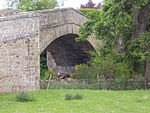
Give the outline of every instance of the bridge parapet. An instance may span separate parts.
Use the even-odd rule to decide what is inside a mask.
[[[39,42],[40,42],[39,46],[40,48],[40,52],[41,52],[53,41],[57,38],[64,35],[71,34],[79,34],[78,31],[79,27],[81,27],[85,21],[85,20],[89,19],[86,16],[75,10],[71,8],[67,9],[63,9],[51,10],[38,11],[38,12],[40,15],[39,19],[40,33]]]
[[[5,42],[9,40],[12,40],[20,38],[28,37],[33,36],[39,34],[40,30],[44,29],[57,27],[69,23],[75,24],[80,26],[84,23],[82,22],[88,18],[84,16],[84,15],[75,10],[71,8],[67,9],[61,9],[47,10],[35,11],[27,12],[23,12],[17,15],[8,16],[0,17],[0,42]]]
[[[68,34],[77,34],[78,36],[78,29],[84,22],[84,21],[88,18],[77,11],[73,9],[56,9],[54,10],[47,10],[39,11],[23,12],[21,13],[16,15],[0,17],[0,93],[3,92],[14,92],[27,91],[31,91],[39,89],[39,80],[38,82],[40,75],[40,53],[53,41],[59,37]]]
[[[87,17],[76,10],[75,10],[71,8],[68,8],[66,9],[49,10],[46,10],[38,12],[40,13],[40,28],[42,29],[44,28],[58,26],[58,25],[61,26],[62,24],[71,23],[76,24],[80,26],[83,25],[83,21],[87,20]]]
[[[39,29],[39,23],[38,19],[39,21],[38,15],[33,14],[35,13],[30,13],[30,12],[28,13],[22,13],[18,15],[9,16],[4,17],[0,17],[0,42],[5,42],[11,40],[17,39],[20,38],[29,37],[30,35],[34,35],[38,33]]]

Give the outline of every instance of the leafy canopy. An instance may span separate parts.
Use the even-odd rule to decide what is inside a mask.
[[[129,69],[130,74],[137,73],[143,73],[144,71],[144,66],[143,66],[146,60],[150,60],[149,50],[150,46],[150,34],[149,29],[141,33],[137,30],[139,30],[140,23],[136,24],[134,22],[135,17],[136,19],[136,15],[134,12],[135,10],[139,10],[138,14],[142,9],[144,9],[149,2],[149,0],[105,0],[101,10],[94,11],[91,13],[86,13],[90,18],[84,25],[80,30],[80,34],[81,34],[79,38],[77,38],[78,41],[82,41],[87,40],[87,39],[91,34],[95,34],[96,38],[103,41],[103,46],[99,51],[100,56],[96,56],[92,62],[91,64],[98,64],[98,62],[102,63],[105,62],[103,66],[107,69],[108,70],[109,70],[109,66],[105,67],[105,63],[108,64],[104,61],[110,59],[105,59],[110,55],[112,56],[113,51],[117,50],[118,54],[116,52],[116,57],[109,63],[115,65],[117,62],[117,65],[122,64]],[[137,33],[135,32],[138,32],[138,35],[133,35]]]
[[[11,8],[15,8],[20,9],[26,11],[42,10],[45,9],[52,9],[56,7],[58,5],[57,0],[9,0],[8,2],[8,6]]]

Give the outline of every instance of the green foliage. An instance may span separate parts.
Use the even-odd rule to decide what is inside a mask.
[[[133,71],[134,69],[137,73],[138,72],[144,73],[144,64],[146,60],[150,60],[150,37],[149,39],[150,35],[150,32],[143,32],[141,35],[132,41],[132,45],[129,46],[129,51],[125,53],[125,60],[128,64],[129,65],[131,66],[129,67],[133,67]]]
[[[88,36],[92,34],[94,32],[93,29],[94,31],[93,27],[98,20],[99,22],[99,18],[97,17],[101,16],[101,10],[93,9],[79,9],[79,11],[80,11],[86,15],[91,19],[84,23],[84,27],[83,25],[79,30],[81,35],[79,35],[81,36],[75,39],[78,41],[82,41],[86,40]]]
[[[109,51],[109,53],[108,53],[103,56],[104,54],[104,52],[106,53],[106,51],[103,50],[105,49],[102,49],[98,52],[100,53],[93,52],[93,55],[96,57],[93,57],[91,61],[86,64],[82,64],[75,66],[75,73],[72,74],[72,77],[79,79],[97,79],[97,78],[99,79],[104,77],[105,79],[116,78],[130,78],[132,76],[132,72],[125,63],[121,63],[120,61],[122,57],[121,55],[114,50],[113,51]]]
[[[16,95],[16,100],[20,102],[24,102],[33,101],[34,100],[33,96],[32,96],[27,93],[23,92]]]
[[[78,100],[79,100],[83,99],[83,95],[79,94],[81,93],[76,93],[73,97],[73,99]]]
[[[95,9],[91,9],[86,8],[82,9],[78,9],[78,10],[90,18],[97,17],[97,16],[100,12],[100,10]]]
[[[56,76],[56,74],[52,69],[48,69],[47,65],[47,61],[46,50],[45,50],[41,53],[40,58],[40,79],[47,80],[52,79],[55,74]]]
[[[25,11],[30,11],[39,10],[48,9],[52,9],[56,7],[57,5],[57,0],[10,0],[9,2],[8,0],[9,7],[14,8],[15,8]]]
[[[103,41],[103,46],[100,50],[100,56],[93,59],[94,63],[90,64],[90,66],[95,67],[95,70],[102,70],[106,69],[112,71],[113,75],[117,75],[114,73],[119,73],[119,75],[128,75],[128,74],[127,70],[130,72],[129,76],[134,73],[143,73],[144,68],[144,64],[147,59],[149,60],[150,59],[149,50],[150,46],[149,48],[150,37],[149,39],[150,34],[149,32],[143,33],[136,37],[133,37],[133,33],[134,35],[137,30],[139,25],[135,25],[133,22],[134,16],[134,9],[138,8],[139,12],[148,2],[148,0],[133,0],[135,1],[129,0],[105,0],[103,7],[102,5],[102,10],[98,11],[98,12],[95,16],[91,16],[91,19],[86,22],[82,28],[81,26],[80,33],[80,37],[76,39],[79,41],[87,40],[88,36],[92,35],[90,34],[95,34],[96,38]],[[113,58],[113,54],[110,52],[114,51],[118,44],[118,40],[122,39],[120,40],[122,40],[121,44],[123,48],[123,52],[119,53],[121,54],[116,54],[116,60],[110,58]],[[118,67],[116,69],[120,71],[118,72],[116,71],[114,67]],[[127,74],[120,74],[122,73],[127,73]],[[107,73],[112,73],[108,72],[104,71]],[[103,74],[103,71],[99,72],[101,73],[102,72]],[[90,12],[93,13],[94,15],[94,12]],[[96,73],[97,71],[93,72]],[[110,66],[109,64],[110,61]]]
[[[40,58],[40,79],[44,79],[46,71],[48,71],[48,68],[46,64],[47,64],[46,54],[46,50],[45,50],[41,53]]]
[[[75,73],[72,74],[71,77],[79,79],[94,79],[95,78],[92,72],[92,68],[91,68],[86,64],[79,64],[81,65],[76,65],[75,68]]]
[[[72,100],[73,99],[73,95],[71,94],[65,94],[65,100]]]
[[[45,72],[44,80],[48,80],[53,78],[54,74],[55,75],[57,74],[51,69],[49,69],[46,71]]]

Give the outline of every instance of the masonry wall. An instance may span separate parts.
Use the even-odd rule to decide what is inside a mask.
[[[53,41],[59,37],[64,35],[73,33],[74,34],[79,34],[78,29],[82,26],[84,21],[88,18],[78,12],[72,9],[63,9],[61,10],[45,11],[41,11],[40,14],[39,22],[40,24],[40,42],[40,52],[41,52]]]
[[[19,14],[8,16],[6,16],[0,17],[0,93],[12,92],[31,91],[39,89],[40,65],[40,53],[53,41],[59,37],[68,34],[72,33],[73,34],[78,34],[78,28],[83,25],[83,22],[88,18],[73,9],[58,9],[56,10],[33,11],[31,12],[23,12]]]
[[[24,15],[6,17],[0,18],[0,93],[6,93],[11,92],[11,93],[15,92],[28,91],[32,91],[38,89],[39,89],[38,76],[39,78],[39,24],[38,17],[34,15],[30,14],[22,14]]]
[[[28,51],[31,45],[31,44],[36,45],[31,42],[34,40],[30,40],[27,38],[23,38],[21,39],[20,39],[9,41],[6,44],[5,42],[1,43],[0,44],[0,92],[16,92],[25,91],[29,91],[37,89],[37,84],[38,84],[36,80],[38,79],[37,76],[38,65],[37,63],[38,59],[39,58],[34,55],[32,55],[33,47],[30,52]],[[35,54],[35,52],[33,53]]]

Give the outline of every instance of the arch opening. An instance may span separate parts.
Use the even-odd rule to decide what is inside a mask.
[[[92,45],[87,41],[81,42],[77,42],[76,43],[75,38],[79,36],[78,35],[73,34],[69,34],[62,36],[56,39],[51,43],[49,44],[42,54],[47,60],[44,61],[45,65],[47,64],[47,69],[51,69],[55,71],[56,73],[60,73],[68,75],[68,74],[72,74],[74,71],[74,67],[75,65],[87,63],[91,59],[91,55],[90,55],[86,52],[90,51],[94,51],[94,49]]]

